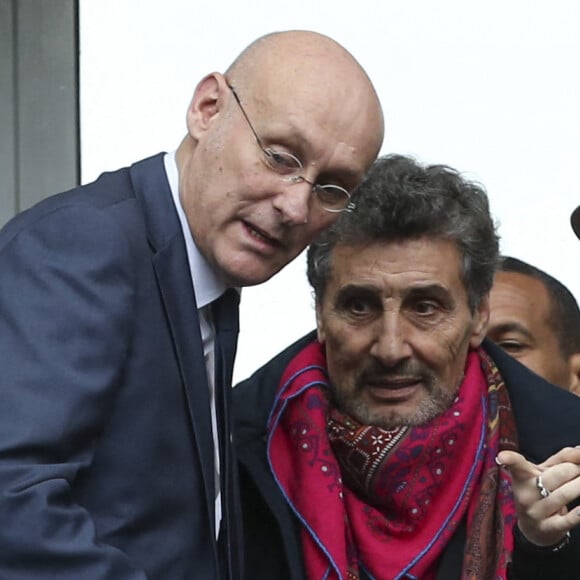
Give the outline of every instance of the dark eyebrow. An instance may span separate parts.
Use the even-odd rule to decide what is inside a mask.
[[[416,293],[427,294],[431,293],[438,294],[449,294],[448,288],[440,284],[432,283],[434,284],[417,285],[410,287],[408,293]]]
[[[424,297],[433,297],[439,300],[448,307],[455,307],[456,302],[448,288],[440,284],[433,283],[435,284],[428,284],[421,286],[414,286],[408,289],[407,296],[411,298]]]
[[[439,300],[445,308],[451,308],[455,307],[456,302],[448,288],[439,284],[427,284],[423,286],[416,286],[406,289],[404,299],[433,298]],[[373,297],[382,294],[382,290],[376,286],[369,284],[368,285],[352,283],[345,286],[338,291],[336,297],[337,300],[342,300],[351,296],[360,296]]]
[[[375,295],[381,291],[378,288],[372,285],[348,284],[340,289],[337,293],[337,298],[340,299],[353,295]]]
[[[534,339],[532,335],[521,323],[515,322],[506,322],[499,325],[491,327],[488,331],[489,334],[494,335],[503,334],[512,332],[519,333],[531,340]]]

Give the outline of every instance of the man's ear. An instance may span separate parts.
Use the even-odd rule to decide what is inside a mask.
[[[317,335],[318,341],[323,345],[325,341],[325,335],[324,326],[322,322],[322,305],[318,299],[316,302],[316,313]]]
[[[186,121],[189,135],[197,142],[202,134],[207,131],[212,122],[218,115],[223,108],[225,99],[228,89],[225,78],[222,74],[214,72],[206,76],[198,83],[187,111]]]
[[[470,345],[473,349],[479,347],[485,337],[487,330],[490,316],[489,295],[486,295],[481,301],[474,314],[473,327],[472,334],[470,340]]]
[[[570,376],[569,391],[579,396],[580,396],[580,353],[575,353],[570,357],[568,362],[570,371]]]

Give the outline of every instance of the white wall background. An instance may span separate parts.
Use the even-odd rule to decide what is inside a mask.
[[[82,180],[91,181],[102,171],[126,165],[158,151],[175,149],[185,132],[185,112],[197,81],[209,71],[223,71],[243,47],[260,35],[276,30],[299,28],[315,30],[333,36],[353,53],[373,79],[386,113],[386,138],[382,153],[395,152],[413,154],[427,163],[446,163],[481,181],[487,187],[493,212],[500,225],[503,252],[531,262],[560,279],[580,299],[580,245],[569,225],[569,214],[580,202],[580,5],[577,0],[396,0],[322,0],[198,2],[191,0],[80,0]],[[313,327],[314,317],[302,256],[264,286],[244,289],[241,317],[242,328],[235,374],[240,380],[289,343]]]

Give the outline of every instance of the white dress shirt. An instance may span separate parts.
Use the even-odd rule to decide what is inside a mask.
[[[175,151],[164,155],[164,164],[174,202],[179,218],[185,241],[191,275],[197,305],[204,351],[204,357],[208,380],[210,395],[212,432],[214,444],[216,500],[215,500],[216,536],[219,531],[219,526],[221,519],[221,501],[219,471],[220,467],[215,394],[215,332],[211,312],[211,302],[218,298],[228,287],[221,281],[197,247],[191,234],[185,213],[183,209],[179,195],[179,179],[178,170],[175,158]]]

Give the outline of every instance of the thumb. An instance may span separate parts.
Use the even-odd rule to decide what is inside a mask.
[[[526,479],[537,475],[542,472],[535,464],[530,462],[522,455],[514,451],[506,450],[498,452],[497,461],[501,466],[509,468],[510,473],[514,479]]]
[[[497,457],[497,461],[501,466],[510,467],[519,463],[523,463],[527,461],[524,456],[517,452],[509,450],[503,450],[498,453]]]

